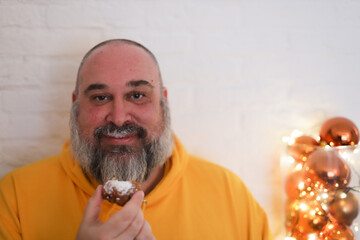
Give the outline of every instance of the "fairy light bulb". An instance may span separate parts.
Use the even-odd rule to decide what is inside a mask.
[[[340,198],[342,199],[345,199],[347,196],[347,194],[343,192],[340,194]]]
[[[308,207],[305,203],[301,203],[300,206],[299,206],[302,211],[306,211],[308,208]]]
[[[301,170],[303,168],[303,164],[300,163],[296,165],[295,169],[297,170]],[[295,161],[295,160],[294,159],[294,161]]]

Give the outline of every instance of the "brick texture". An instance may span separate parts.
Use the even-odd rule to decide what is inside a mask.
[[[0,0],[0,177],[15,168],[59,152],[65,139],[69,137],[68,120],[77,68],[84,53],[95,44],[108,38],[128,38],[141,42],[152,50],[159,59],[165,84],[168,88],[174,130],[189,151],[231,169],[242,178],[268,214],[273,232],[277,236],[283,227],[280,220],[281,204],[281,185],[280,156],[282,147],[281,138],[296,128],[305,129],[316,129],[326,119],[333,116],[345,116],[360,126],[359,96],[360,82],[360,2],[352,0],[294,0],[255,1],[215,0],[182,1],[108,0],[65,0]]]

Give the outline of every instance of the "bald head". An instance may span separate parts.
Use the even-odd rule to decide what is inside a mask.
[[[75,90],[75,94],[77,95],[79,90],[79,85],[82,79],[82,74],[83,66],[86,65],[88,59],[97,52],[104,48],[108,46],[115,47],[119,47],[126,45],[132,46],[136,48],[138,48],[147,53],[149,57],[153,60],[154,66],[155,66],[157,70],[161,88],[163,87],[163,84],[160,70],[158,62],[155,56],[151,51],[141,44],[131,40],[125,39],[111,39],[100,43],[95,46],[86,53],[82,60],[78,69],[76,84]]]

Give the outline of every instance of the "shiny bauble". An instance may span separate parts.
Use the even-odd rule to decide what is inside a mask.
[[[324,122],[320,130],[320,142],[325,142],[332,147],[335,146],[354,145],[358,144],[359,140],[359,133],[358,129],[354,123],[348,119],[341,117],[336,117],[328,120]]]
[[[310,234],[316,234],[320,232],[328,222],[328,219],[325,212],[322,208],[321,204],[315,200],[296,200],[288,205],[286,220],[286,225],[288,232],[298,233],[303,235]]]
[[[294,171],[288,174],[285,179],[285,191],[289,199],[295,200],[296,199],[300,197],[300,192],[307,188],[307,183],[305,179],[305,172],[301,170],[296,170],[298,171]]]
[[[338,191],[336,194],[329,207],[331,215],[337,220],[337,222],[350,226],[355,218],[357,217],[359,210],[359,202],[357,197],[351,192]]]
[[[336,223],[331,223],[333,224],[328,224],[325,228],[323,235],[323,239],[326,240],[355,240],[354,234],[352,232],[350,228],[345,225],[338,224]]]
[[[316,146],[319,146],[319,143],[313,138],[309,136],[301,136],[294,139],[294,143],[288,146],[288,155],[292,157],[298,162],[305,162],[309,154],[315,150]]]
[[[290,237],[292,237],[288,239],[295,240],[323,240],[322,236],[320,235],[322,234],[315,233],[305,234],[295,231],[287,235]]]
[[[285,228],[288,233],[293,233],[295,229],[295,225],[298,218],[298,208],[296,208],[296,204],[297,205],[299,201],[297,200],[292,200],[288,199],[286,202],[285,207]]]
[[[346,163],[337,152],[330,149],[324,149],[319,149],[310,154],[304,166],[304,168],[307,177],[311,178],[315,184],[315,188],[321,189],[334,190],[346,187],[350,181],[351,176],[351,172],[349,167]]]

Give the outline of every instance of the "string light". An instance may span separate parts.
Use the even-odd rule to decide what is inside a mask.
[[[322,140],[320,141],[320,136],[314,136],[318,144],[312,148],[311,145],[307,145],[297,138],[304,135],[302,131],[296,129],[291,134],[291,136],[282,138],[283,142],[292,147],[288,149],[287,154],[282,156],[282,162],[293,175],[289,178],[291,182],[287,182],[297,193],[293,195],[288,195],[290,202],[289,203],[286,228],[287,235],[284,240],[293,240],[300,239],[315,240],[322,239],[327,240],[340,238],[354,240],[355,238],[344,237],[360,231],[360,227],[355,221],[350,227],[342,228],[338,227],[347,226],[336,217],[332,211],[348,211],[348,209],[341,205],[340,207],[334,208],[332,204],[338,199],[349,199],[347,195],[348,191],[360,191],[360,187],[356,190],[347,186],[350,179],[342,179],[339,173],[343,168],[337,170],[336,166],[328,170],[324,164],[310,164],[318,159],[313,156],[308,158],[312,151],[337,152],[340,159],[348,164],[352,164],[349,168],[354,166],[353,154],[360,153],[360,148],[353,147],[350,153],[349,148],[339,147],[334,147],[334,142],[328,143]],[[350,174],[352,174],[351,181],[355,175],[352,168]],[[320,175],[316,170],[323,170]],[[293,146],[296,141],[297,145]]]
[[[309,234],[308,236],[308,240],[316,240],[317,238],[316,234]]]
[[[343,192],[340,194],[340,198],[342,199],[345,199],[347,196],[347,194]]]

